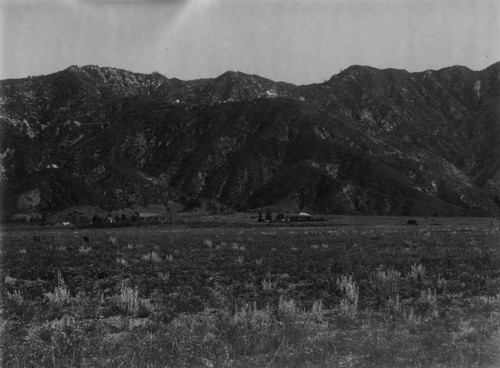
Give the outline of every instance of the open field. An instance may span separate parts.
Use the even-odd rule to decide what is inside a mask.
[[[182,225],[142,228],[86,229],[35,228],[5,228],[2,233],[1,293],[2,297],[2,367],[493,367],[500,366],[500,221],[491,219],[441,218],[417,219],[419,226],[408,226],[404,218],[342,217],[329,218],[328,226],[279,226],[264,224],[241,226],[250,220],[244,216],[225,225],[220,217],[206,220],[218,226],[200,226],[203,221],[194,220],[196,227]]]

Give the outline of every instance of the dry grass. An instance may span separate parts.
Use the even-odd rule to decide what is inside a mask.
[[[181,367],[488,367],[498,366],[500,353],[500,323],[499,228],[483,225],[447,225],[422,229],[402,226],[313,228],[233,229],[120,229],[112,236],[107,229],[93,235],[91,252],[72,246],[71,233],[43,233],[46,242],[27,247],[20,232],[7,232],[4,237],[2,277],[2,301],[5,319],[2,325],[2,367],[50,366],[55,367]],[[127,244],[110,243],[109,238],[127,239]]]

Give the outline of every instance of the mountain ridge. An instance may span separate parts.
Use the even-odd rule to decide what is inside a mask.
[[[15,213],[37,212],[46,215],[73,205],[87,204],[98,205],[110,210],[134,205],[163,204],[173,200],[186,204],[205,199],[216,200],[229,207],[241,210],[277,205],[296,210],[304,209],[325,213],[341,213],[433,215],[498,214],[500,202],[500,61],[481,71],[473,71],[465,67],[454,67],[410,73],[404,70],[351,66],[322,83],[298,86],[245,73],[229,71],[217,77],[187,81],[166,77],[158,73],[142,74],[109,67],[76,66],[45,76],[0,81],[0,118],[2,169],[2,200],[7,218]],[[40,192],[37,204],[19,206],[26,193]]]

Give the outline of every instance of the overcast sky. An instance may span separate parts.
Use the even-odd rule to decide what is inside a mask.
[[[478,70],[500,60],[500,0],[488,0],[0,0],[1,24],[1,39],[0,79],[52,73],[72,65],[96,64],[100,66],[112,66],[138,72],[159,72],[169,77],[191,79],[217,76],[228,70],[240,71],[298,84],[321,82],[353,64],[369,65],[380,68],[400,68],[415,72],[459,64]]]

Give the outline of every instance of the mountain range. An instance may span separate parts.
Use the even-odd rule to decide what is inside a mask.
[[[365,66],[351,66],[322,83],[298,86],[239,72],[227,72],[216,78],[187,81],[166,77],[160,73],[142,74],[109,67],[74,66],[50,75],[0,81],[0,172],[3,221],[16,214],[36,214],[47,216],[70,207],[86,205],[98,206],[107,211],[137,206],[177,204],[187,209],[199,206],[204,201],[214,201],[216,207],[241,211],[272,208],[285,212],[305,210],[325,214],[365,214],[423,216],[440,215],[498,215],[500,211],[500,62],[478,72],[460,66],[414,73],[395,69],[382,70]]]

